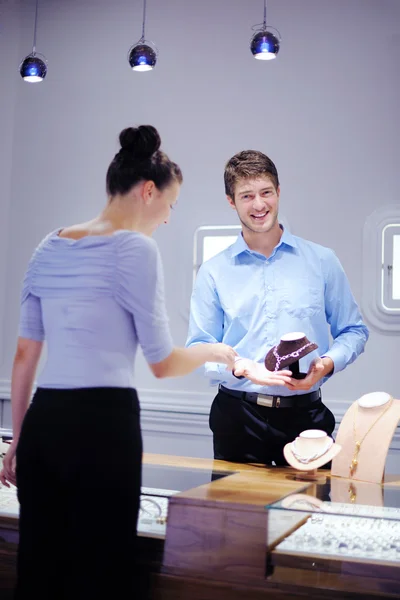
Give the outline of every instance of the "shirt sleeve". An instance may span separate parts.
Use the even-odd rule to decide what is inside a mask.
[[[37,341],[43,341],[45,337],[42,316],[41,302],[40,298],[29,293],[22,299],[20,313],[19,336],[25,338]]]
[[[118,245],[117,260],[117,297],[122,306],[132,314],[139,343],[146,359],[151,364],[158,363],[166,358],[172,351],[174,347],[169,327],[165,304],[164,279],[161,258],[156,242],[150,238],[140,234],[122,235]]]
[[[213,278],[208,269],[208,265],[204,264],[200,268],[197,275],[191,299],[188,335],[186,343],[186,347],[190,347],[200,343],[217,343],[223,341],[223,333],[224,315]],[[237,380],[227,370],[225,364],[211,362],[207,362],[204,366],[205,375],[209,378],[212,384],[221,383],[226,383],[230,380]]]
[[[41,302],[40,298],[32,293],[32,274],[34,270],[36,257],[41,246],[40,244],[33,254],[29,262],[27,270],[24,277],[21,294],[20,309],[19,336],[25,338],[37,341],[44,341],[45,335],[42,314]]]
[[[330,326],[333,343],[331,347],[323,356],[329,357],[333,360],[335,373],[341,371],[354,361],[364,350],[369,334],[368,329],[364,323],[358,306],[352,294],[349,283],[341,264],[334,252],[330,250],[330,255],[325,267],[326,271],[325,282],[325,307],[326,319]]]

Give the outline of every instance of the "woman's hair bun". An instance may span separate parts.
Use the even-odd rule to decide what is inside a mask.
[[[150,125],[142,125],[136,128],[129,127],[123,130],[120,134],[119,138],[121,149],[133,154],[139,158],[143,159],[151,157],[161,146],[161,139],[156,128]]]

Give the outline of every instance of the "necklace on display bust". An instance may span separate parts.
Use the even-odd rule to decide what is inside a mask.
[[[358,457],[362,444],[367,436],[383,415],[387,412],[391,405],[394,397],[389,397],[389,401],[385,402],[384,409],[380,413],[376,419],[375,419],[360,440],[357,431],[357,424],[356,424],[359,407],[359,403],[356,403],[356,407],[354,412],[353,429],[353,433],[355,445],[355,448],[352,461],[350,465],[350,477],[352,477],[356,472],[358,465]]]
[[[341,450],[341,446],[335,443],[333,439],[323,430],[306,430],[300,433],[293,441],[286,444],[283,449],[283,453],[286,460],[289,465],[302,473],[296,474],[296,478],[303,478],[306,471],[308,479],[317,480],[316,473],[318,468],[330,462]]]
[[[298,451],[296,447],[296,439],[292,443],[292,452],[294,456],[300,463],[304,464],[308,464],[313,461],[321,457],[326,454],[331,447],[333,443],[333,439],[329,437],[326,443],[320,450],[316,452],[312,455],[308,456],[301,455]]]
[[[281,356],[279,355],[277,350],[279,346],[275,346],[272,351],[275,358],[276,362],[274,370],[275,372],[280,370],[280,364],[290,358],[298,358],[303,351],[311,346],[315,347],[315,343],[309,342],[304,345],[298,349],[288,354]]]
[[[310,341],[303,332],[291,332],[282,336],[278,344],[275,345],[270,349],[265,357],[264,364],[269,371],[278,371],[281,369],[288,367],[318,348],[317,344]]]

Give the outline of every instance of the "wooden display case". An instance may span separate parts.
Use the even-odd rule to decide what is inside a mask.
[[[143,481],[144,508],[139,519],[140,556],[142,572],[149,582],[149,597],[155,600],[183,599],[198,600],[278,598],[370,599],[379,597],[400,598],[400,561],[386,560],[372,556],[366,558],[320,554],[316,544],[301,549],[287,549],[291,539],[309,525],[318,508],[331,500],[332,490],[337,495],[332,504],[347,504],[351,507],[399,508],[396,504],[400,495],[400,478],[392,477],[381,486],[362,484],[355,492],[351,482],[329,477],[329,473],[321,470],[322,483],[300,481],[293,469],[240,464],[209,460],[148,454],[144,456]],[[6,514],[0,520],[0,593],[2,600],[10,599],[15,573],[16,546],[18,538],[18,515]],[[289,502],[300,499],[312,502],[292,508]],[[344,498],[341,492],[350,490],[351,494]],[[343,519],[350,515],[335,515]]]

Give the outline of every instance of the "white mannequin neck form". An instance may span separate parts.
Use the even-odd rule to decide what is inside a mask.
[[[319,455],[328,445],[328,440],[331,440],[323,430],[306,430],[300,433],[295,441],[296,453],[305,458],[315,455]]]
[[[366,394],[359,398],[357,402],[360,407],[365,408],[370,408],[379,407],[384,405],[392,399],[391,395],[385,392],[373,392]]]
[[[286,334],[281,337],[281,341],[295,341],[301,339],[305,337],[305,333],[301,332],[291,332]]]

